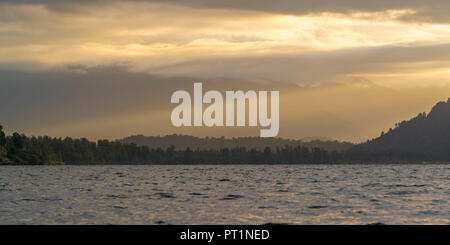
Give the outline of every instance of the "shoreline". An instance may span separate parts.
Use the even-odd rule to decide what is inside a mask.
[[[395,161],[393,162],[354,162],[332,163],[172,163],[168,164],[160,163],[62,163],[24,163],[0,163],[0,166],[105,166],[132,165],[136,165],[143,166],[141,165],[160,166],[183,165],[189,166],[192,165],[218,165],[222,166],[233,165],[268,165],[272,166],[281,165],[443,165],[450,164],[450,161],[425,161],[427,162],[419,161]]]

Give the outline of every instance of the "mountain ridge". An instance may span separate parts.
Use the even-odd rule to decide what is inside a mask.
[[[211,149],[216,150],[225,148],[244,147],[248,149],[257,149],[261,150],[269,146],[272,150],[286,146],[286,145],[295,147],[298,146],[302,146],[310,148],[322,148],[328,151],[335,151],[342,152],[354,146],[354,144],[349,142],[342,142],[335,140],[331,140],[327,141],[319,140],[315,137],[308,137],[308,141],[304,140],[298,140],[279,138],[244,137],[235,137],[231,138],[219,137],[204,137],[204,138],[188,135],[181,135],[175,134],[163,136],[145,136],[141,134],[122,138],[124,139],[118,140],[122,143],[134,143],[140,146],[147,146],[150,148],[160,148],[165,149],[173,145],[177,149],[181,149],[183,150],[189,147],[191,149],[203,149],[207,150]]]
[[[428,114],[424,112],[420,113],[415,117],[395,124],[395,127],[390,129],[387,133],[382,132],[380,136],[376,138],[350,148],[349,152],[353,153],[357,152],[362,153],[366,153],[408,155],[426,159],[441,160],[446,160],[450,159],[450,98],[446,101],[441,101],[434,105]]]

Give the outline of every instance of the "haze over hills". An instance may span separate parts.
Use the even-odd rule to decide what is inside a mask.
[[[403,155],[414,156],[422,159],[435,160],[450,160],[450,99],[446,102],[440,102],[435,105],[427,115],[425,112],[419,114],[415,117],[407,121],[403,121],[396,124],[394,129],[391,128],[387,133],[382,132],[380,137],[370,140],[365,143],[355,146],[349,150],[350,154],[354,152],[396,155]]]
[[[335,139],[328,137],[304,137],[299,140],[305,142],[320,141],[336,141]]]
[[[5,135],[0,124],[0,164],[152,164],[228,164],[232,163],[247,164],[300,164],[323,163],[384,163],[395,162],[414,163],[426,161],[450,161],[450,99],[446,102],[438,102],[428,114],[420,113],[410,120],[397,123],[394,129],[390,129],[379,137],[358,145],[346,142],[332,141],[321,141],[313,138],[309,141],[278,138],[245,137],[231,138],[201,138],[185,135],[149,136],[137,135],[114,141],[104,140],[92,142],[84,138],[79,139],[65,138],[54,138],[46,136],[30,137],[17,133]]]
[[[242,137],[234,138],[228,138],[222,137],[218,138],[212,137],[201,138],[187,135],[179,135],[175,134],[161,137],[159,136],[151,136],[137,135],[124,138],[119,142],[126,143],[134,143],[140,146],[148,146],[150,149],[159,147],[165,149],[173,145],[175,149],[184,150],[189,147],[191,149],[196,149],[207,150],[211,149],[216,150],[227,148],[244,147],[247,149],[256,149],[261,150],[268,146],[273,150],[283,147],[287,145],[292,147],[303,146],[311,149],[317,147],[329,151],[335,151],[342,152],[354,146],[354,144],[347,142],[341,142],[323,137],[310,137],[300,140],[295,140],[279,138]]]
[[[428,114],[424,112],[409,120],[405,120],[397,124],[386,132],[382,132],[379,137],[357,145],[347,142],[341,142],[324,137],[309,137],[298,140],[292,140],[280,138],[243,137],[233,138],[213,138],[209,137],[203,138],[185,135],[149,136],[138,135],[127,137],[121,140],[122,143],[135,143],[139,146],[147,146],[151,149],[160,147],[166,149],[172,145],[179,150],[185,150],[185,148],[206,150],[210,149],[217,150],[225,148],[244,147],[248,149],[254,148],[260,150],[268,146],[272,149],[280,148],[287,145],[294,147],[300,146],[310,148],[321,148],[330,152],[335,151],[356,156],[360,154],[370,158],[374,155],[382,156],[386,158],[399,159],[445,160],[450,160],[450,99],[446,102],[440,102],[435,105]]]

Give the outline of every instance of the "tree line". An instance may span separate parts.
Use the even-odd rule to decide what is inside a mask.
[[[55,138],[46,136],[30,137],[17,133],[6,136],[0,124],[0,163],[5,164],[303,164],[328,163],[376,162],[394,160],[419,160],[410,155],[393,152],[385,154],[373,154],[348,151],[344,152],[330,151],[316,147],[310,148],[303,146],[291,146],[287,145],[274,149],[267,147],[262,149],[241,147],[214,149],[176,149],[173,145],[164,149],[160,147],[150,149],[146,146],[139,146],[133,143],[122,143],[118,141],[100,140],[93,142],[85,138],[77,139],[67,138]]]
[[[46,136],[30,137],[17,133],[6,136],[0,124],[0,162],[4,163],[25,164],[50,164],[55,163],[78,164],[104,164],[109,163],[126,164],[203,164],[207,163],[214,164],[241,163],[246,164],[269,163],[328,163],[339,159],[339,153],[335,151],[330,153],[320,148],[294,147],[290,146],[280,147],[274,150],[267,146],[262,150],[254,148],[250,149],[242,147],[215,149],[206,150],[202,149],[176,149],[173,145],[164,149],[159,147],[150,149],[146,146],[139,146],[133,143],[122,143],[118,141],[100,140],[93,142],[83,138],[79,139],[65,138],[55,138]]]

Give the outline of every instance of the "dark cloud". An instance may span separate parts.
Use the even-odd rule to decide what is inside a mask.
[[[5,105],[0,107],[0,115],[8,115],[8,122],[15,126],[23,126],[27,128],[30,120],[42,125],[50,125],[63,122],[74,121],[105,116],[118,113],[126,114],[144,108],[150,110],[160,108],[170,97],[170,91],[188,79],[176,78],[169,79],[157,77],[142,73],[131,73],[120,67],[98,67],[85,70],[81,67],[71,67],[71,71],[49,72],[31,72],[1,71],[0,96],[0,104]]]
[[[311,13],[325,12],[346,13],[354,11],[366,11],[371,12],[398,9],[410,9],[416,11],[416,13],[403,16],[402,19],[406,21],[423,22],[450,22],[450,1],[446,0],[430,0],[426,1],[420,0],[380,0],[376,1],[370,0],[281,0],[277,1],[269,0],[248,0],[244,1],[240,0],[192,0],[188,1],[182,0],[134,0],[134,2],[167,3],[197,8],[236,9],[262,11],[276,13],[299,15]],[[101,7],[119,1],[117,0],[106,1],[96,0],[39,0],[35,1],[27,0],[6,0],[1,2],[7,2],[17,4],[44,4],[50,9],[57,11],[70,11],[79,10],[81,5],[88,5],[101,11]]]
[[[126,68],[118,66],[106,66],[91,68],[83,68],[83,66],[70,66],[67,71],[37,72],[0,71],[0,116],[0,123],[11,129],[23,130],[24,129],[35,128],[100,118],[110,117],[118,115],[124,117],[131,114],[143,111],[149,112],[167,110],[171,107],[170,98],[173,92],[180,89],[191,90],[194,82],[203,82],[206,89],[226,90],[233,89],[240,89],[245,90],[261,88],[266,90],[275,89],[283,89],[289,85],[275,84],[268,84],[262,85],[244,81],[213,79],[202,81],[188,77],[168,77],[156,76],[141,72],[130,72]]]
[[[218,1],[202,0],[185,1],[181,0],[155,0],[155,2],[168,2],[195,7],[214,8],[226,8],[262,11],[278,13],[299,15],[311,13],[325,12],[348,13],[354,11],[366,11],[370,12],[377,11],[382,11],[396,9],[411,9],[417,11],[415,14],[405,16],[404,20],[412,21],[441,22],[450,22],[450,1],[444,0],[430,0],[426,1],[420,0],[379,0],[375,1],[371,0],[281,0],[277,1],[269,0],[249,0],[245,1],[237,0],[222,0]]]

